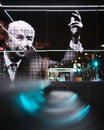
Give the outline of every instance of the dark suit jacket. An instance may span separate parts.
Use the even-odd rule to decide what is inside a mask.
[[[44,63],[42,58],[41,56],[37,54],[32,52],[32,53],[29,54],[24,57],[21,62],[18,69],[17,70],[15,80],[29,80],[40,79],[44,79],[45,75],[44,67]],[[7,68],[4,61],[3,53],[0,53],[0,80],[10,80],[10,77],[7,71]],[[68,64],[71,60],[76,58],[76,54],[72,52],[66,52],[63,59],[60,61],[66,64]],[[56,61],[49,60],[48,62],[48,66],[50,66],[50,64],[54,64],[58,62]]]

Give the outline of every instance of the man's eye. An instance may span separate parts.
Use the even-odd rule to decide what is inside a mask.
[[[18,34],[17,39],[23,40],[24,38],[24,36],[23,35],[19,35]]]
[[[27,39],[31,41],[32,41],[32,36],[26,36]]]

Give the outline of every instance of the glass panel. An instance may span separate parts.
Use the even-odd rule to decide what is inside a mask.
[[[41,46],[39,49],[43,46],[44,47],[48,46],[48,49],[66,49],[68,48],[68,44],[71,36],[70,31],[68,24],[70,23],[70,18],[74,10],[69,8],[68,9],[66,8],[63,9],[59,8],[46,9],[42,8],[44,9],[10,9],[5,11],[7,19],[5,17],[5,21],[9,23],[10,21],[23,20],[31,24],[34,28],[36,32],[36,34],[34,44],[40,46]],[[88,5],[87,9],[79,9],[79,12],[82,18],[83,27],[81,31],[81,41],[83,45],[84,49],[94,49],[92,50],[100,49],[101,45],[102,45],[104,40],[103,33],[103,25],[104,21],[103,17],[104,17],[103,9],[99,10],[101,9],[90,8]],[[9,21],[8,19],[9,17]]]
[[[5,42],[7,40],[8,36],[7,25],[12,21],[22,20],[28,22],[35,30],[35,37],[32,48],[35,53],[34,52],[35,59],[30,59],[31,56],[26,59],[25,59],[24,63],[19,71],[20,76],[19,80],[22,80],[21,76],[23,75],[23,79],[28,79],[26,78],[35,79],[49,79],[52,81],[73,81],[77,82],[88,81],[100,81],[104,80],[104,69],[103,65],[104,49],[104,42],[103,44],[104,39],[103,28],[104,18],[103,20],[104,15],[103,11],[104,11],[103,7],[91,6],[93,7],[87,6],[83,7],[79,6],[77,9],[78,10],[80,14],[82,19],[83,27],[80,34],[80,43],[81,41],[83,48],[84,46],[84,51],[81,53],[76,51],[70,50],[69,49],[69,44],[72,36],[71,35],[70,30],[68,24],[70,23],[70,19],[72,15],[72,12],[76,10],[76,8],[76,7],[63,7],[55,6],[51,7],[47,6],[48,7],[34,7],[30,8],[30,7],[25,8],[23,7],[19,8],[15,7],[16,8],[5,9],[5,20],[1,19],[0,46],[1,53],[0,56],[0,66],[1,70],[0,75],[0,80],[5,80],[7,76],[4,75],[6,69],[5,65],[5,61],[3,60],[4,56],[3,52],[6,47]],[[12,51],[8,50],[7,52],[13,54],[9,54],[13,57],[15,56],[14,51]],[[76,53],[77,57],[72,58],[73,53]],[[22,68],[24,72],[21,75],[22,70]],[[66,57],[66,54],[68,54],[68,57]],[[3,21],[4,23],[1,22]],[[23,57],[22,60],[23,62]],[[25,62],[28,61],[30,62]]]

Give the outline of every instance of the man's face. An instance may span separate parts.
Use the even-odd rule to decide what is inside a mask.
[[[25,56],[26,52],[29,52],[27,51],[31,50],[32,45],[33,43],[35,32],[33,28],[27,23],[23,21],[17,21],[15,22],[10,24],[8,28],[9,36],[7,43],[8,46],[11,50],[16,51],[17,51],[16,53],[20,56]],[[19,52],[20,51],[22,52]]]

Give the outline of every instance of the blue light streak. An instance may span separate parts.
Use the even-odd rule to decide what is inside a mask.
[[[75,121],[77,123],[83,119],[83,117],[84,119],[86,115],[87,115],[90,110],[90,105],[88,105],[86,106],[79,111],[75,113],[72,115],[68,115],[67,117],[59,119],[53,121],[53,123],[62,125],[63,124],[68,124],[73,122],[75,125]]]
[[[43,96],[44,92],[43,94],[43,91],[33,91],[26,93],[22,93],[15,97],[14,102],[14,103],[18,105],[18,107],[22,108],[20,109],[31,114],[35,114],[37,111],[37,110],[41,108],[41,105],[44,101],[45,103],[45,98]]]
[[[69,105],[73,102],[78,98],[78,94],[75,94],[69,99],[68,104]]]

